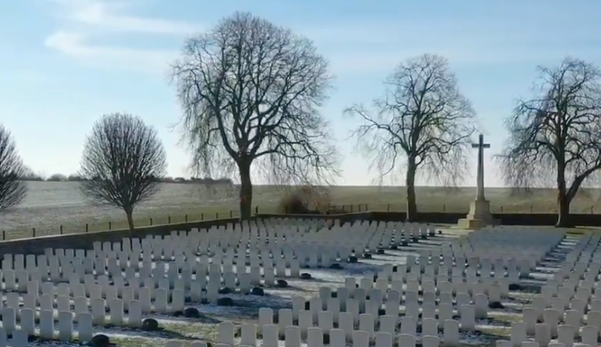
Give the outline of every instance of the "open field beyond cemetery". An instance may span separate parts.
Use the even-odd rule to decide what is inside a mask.
[[[84,232],[87,224],[90,231],[108,229],[110,221],[112,229],[124,228],[126,224],[125,217],[122,211],[108,206],[94,206],[83,198],[77,188],[78,182],[30,182],[28,195],[24,202],[16,209],[0,216],[0,228],[6,231],[7,238],[24,237],[32,236],[32,228],[36,228],[36,235],[59,234],[61,225],[64,233]],[[155,224],[175,223],[195,220],[221,218],[238,215],[237,190],[233,189],[210,190],[194,184],[172,184],[166,183],[161,191],[152,200],[138,206],[134,213],[136,226]],[[332,204],[347,211],[352,208],[355,212],[360,204],[372,211],[405,211],[405,187],[351,186],[336,186],[331,189],[332,193]],[[552,189],[539,189],[530,194],[512,194],[512,189],[502,188],[487,188],[486,195],[491,202],[492,212],[517,213],[547,213],[556,211],[556,191]],[[462,188],[455,190],[433,187],[417,187],[418,209],[423,212],[468,212],[470,201],[475,197],[475,188]],[[284,192],[273,187],[255,186],[253,203],[261,213],[275,212],[278,201]],[[571,206],[574,213],[601,213],[601,190],[591,189],[579,195]]]

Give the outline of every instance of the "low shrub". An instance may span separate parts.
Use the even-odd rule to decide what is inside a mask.
[[[284,195],[280,200],[278,206],[278,213],[297,214],[312,214],[327,213],[331,202],[331,196],[328,188],[324,187],[307,186],[303,186],[295,190]]]
[[[311,212],[309,208],[305,202],[302,198],[298,193],[294,192],[295,193],[290,193],[281,198],[278,204],[278,213],[289,214],[308,214]]]

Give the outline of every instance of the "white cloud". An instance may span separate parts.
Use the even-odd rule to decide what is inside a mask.
[[[61,53],[68,57],[84,64],[99,67],[121,69],[162,74],[177,55],[178,51],[148,48],[144,49],[136,49],[111,45],[101,45],[96,43],[95,39],[102,38],[104,42],[110,42],[111,38],[133,33],[144,34],[153,36],[160,35],[183,36],[199,31],[201,27],[186,22],[156,18],[148,18],[131,15],[133,4],[131,0],[127,2],[110,0],[48,0],[58,11],[59,23],[63,28],[57,30],[45,39],[44,45]]]
[[[46,39],[45,45],[85,64],[107,68],[112,68],[157,74],[164,74],[170,63],[177,57],[177,51],[161,50],[145,50],[120,47],[102,46],[89,43],[89,37],[79,34],[62,31],[58,31]]]
[[[189,22],[167,20],[158,18],[149,18],[133,16],[125,13],[126,10],[130,9],[132,4],[128,2],[119,2],[103,0],[47,0],[57,5],[59,9],[60,17],[70,22],[77,23],[116,32],[134,32],[156,34],[186,35],[201,30],[201,26]]]
[[[586,59],[596,59],[601,57],[601,49],[590,46],[584,50],[582,46],[571,49],[571,39],[578,33],[551,26],[545,30],[534,30],[530,24],[517,24],[508,28],[505,22],[480,18],[468,20],[458,23],[438,22],[401,21],[397,23],[329,23],[324,26],[294,27],[295,31],[305,35],[314,40],[319,50],[330,60],[334,73],[373,72],[389,71],[405,59],[425,53],[437,53],[446,56],[453,65],[520,63],[544,64],[562,59],[566,54],[573,54]],[[107,39],[132,33],[145,34],[150,36],[169,35],[176,38],[200,31],[201,26],[180,21],[136,16],[132,0],[46,0],[57,6],[63,27],[47,38],[46,46],[85,63],[142,71],[162,72],[177,55],[177,51],[154,49],[136,49],[111,45],[99,45],[92,39],[101,38]],[[562,46],[548,40],[554,38],[561,37]],[[147,5],[147,0],[139,1]]]

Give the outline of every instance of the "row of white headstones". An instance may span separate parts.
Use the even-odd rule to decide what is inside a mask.
[[[39,335],[45,338],[58,338],[69,341],[74,335],[74,321],[77,322],[77,333],[79,340],[87,340],[93,335],[93,324],[104,324],[106,319],[105,307],[108,301],[110,323],[116,325],[125,324],[136,327],[141,325],[142,314],[151,311],[165,313],[184,309],[185,294],[188,293],[193,301],[201,301],[205,288],[207,299],[216,300],[219,288],[223,285],[235,289],[237,281],[241,292],[247,292],[252,285],[262,282],[267,285],[273,284],[274,275],[282,275],[282,269],[290,268],[289,276],[298,277],[298,259],[306,259],[301,255],[313,246],[314,241],[303,240],[307,232],[300,227],[267,237],[264,231],[262,241],[272,241],[267,250],[263,246],[253,247],[252,242],[237,245],[238,257],[250,258],[251,270],[248,274],[244,261],[236,265],[236,273],[231,268],[234,261],[230,248],[222,248],[229,245],[232,239],[231,235],[224,237],[222,233],[212,234],[203,230],[194,230],[190,233],[174,232],[168,237],[148,237],[144,239],[124,239],[122,243],[94,243],[94,250],[47,249],[44,255],[5,254],[3,259],[0,286],[6,290],[27,290],[26,294],[22,296],[15,292],[6,293],[7,307],[2,308],[3,327],[0,331],[0,345],[5,344],[7,332],[12,335],[13,345],[21,345],[23,335]],[[373,230],[346,247],[343,251],[365,249],[368,238],[373,239]],[[259,238],[260,230],[249,228],[250,232],[232,231],[237,240]],[[184,245],[187,251],[184,256],[175,256],[175,250]],[[313,261],[313,265],[326,265],[324,261],[332,261],[322,255],[319,259],[321,263]],[[205,255],[195,256],[198,251],[210,252],[211,258]],[[332,257],[340,256],[340,246],[334,252],[330,251]],[[296,241],[291,244],[287,242],[277,246],[277,240]],[[162,262],[154,263],[156,259],[169,262],[169,268]],[[327,231],[332,239],[336,233],[336,227],[333,232]],[[58,335],[53,324],[58,320]],[[70,281],[56,285],[53,281]],[[140,287],[140,274],[145,280]],[[35,325],[35,320],[39,320],[39,329]],[[273,261],[277,264],[274,272]],[[75,310],[71,310],[72,302]]]
[[[393,328],[392,331],[383,331],[380,326],[380,331],[376,332],[372,329],[375,321],[373,315],[367,314],[360,315],[359,324],[359,331],[354,331],[352,327],[346,331],[342,329],[330,329],[329,319],[330,313],[335,312],[335,308],[334,310],[318,312],[318,321],[325,322],[317,327],[311,327],[309,323],[314,319],[314,313],[308,312],[304,314],[305,319],[300,319],[297,327],[290,325],[291,321],[286,317],[292,317],[291,313],[281,310],[279,315],[280,319],[278,332],[281,332],[284,327],[286,345],[293,346],[300,344],[302,333],[310,328],[316,328],[316,330],[312,330],[317,337],[317,332],[331,332],[336,336],[340,330],[344,333],[339,336],[344,336],[345,340],[350,334],[354,344],[363,345],[362,338],[364,332],[366,336],[376,338],[376,345],[384,346],[392,343],[392,337],[395,333]],[[434,334],[438,332],[438,320],[431,318],[424,318],[422,322],[426,335],[421,338],[424,345],[437,345],[441,342]],[[404,345],[409,343],[411,339],[415,345],[415,331],[408,327],[415,326],[415,319],[410,316],[404,316],[405,324],[401,323],[401,333],[400,337],[406,338],[406,335],[413,337],[401,343]],[[453,326],[459,327],[458,322],[445,319],[444,332],[445,340],[445,344],[453,344],[457,342],[452,337],[459,334],[454,334]],[[229,334],[231,325],[224,324],[222,329],[220,325],[220,342],[226,345],[234,345],[233,334]],[[547,244],[540,248],[540,242],[537,242],[536,253],[544,255],[546,253],[538,251],[541,249],[546,250],[550,250],[555,247],[562,237],[558,233],[554,233],[556,237],[553,237],[555,244]],[[341,313],[338,318],[343,317],[343,321],[348,320],[348,324],[342,323],[346,326],[354,326],[356,319],[352,314]],[[253,345],[251,332],[248,338],[242,338],[241,345]],[[524,255],[523,250],[515,250],[515,247],[508,255]],[[312,341],[308,341],[309,345],[321,345],[320,339],[317,338]],[[384,316],[385,322],[395,322],[394,316]],[[540,234],[532,235],[527,239],[534,240],[540,240]],[[526,252],[526,259],[530,260],[535,259],[535,255]],[[460,312],[470,310],[470,305],[462,305]],[[484,301],[481,301],[480,307],[485,311],[488,305],[483,305]],[[260,315],[259,327],[269,318],[264,318],[263,323]],[[264,335],[263,345],[270,345],[274,340],[266,344]],[[476,295],[487,299],[485,295],[481,294]],[[330,333],[330,341],[333,346],[337,344],[332,344],[332,336]],[[461,314],[463,320],[468,314]],[[177,341],[171,341],[170,343],[177,345]],[[391,324],[385,323],[384,327],[389,326]],[[271,328],[271,324],[263,325]],[[475,318],[475,307],[472,306],[473,309]],[[268,329],[278,329],[277,325],[275,328]],[[364,341],[369,342],[369,338]],[[339,342],[346,341],[341,339]],[[248,327],[249,331],[253,329]],[[268,314],[263,317],[268,317]],[[360,323],[363,319],[363,324]],[[405,331],[402,330],[405,326]],[[320,316],[324,318],[319,319]]]
[[[392,347],[397,332],[395,328],[398,322],[398,311],[378,317],[368,313],[358,315],[348,312],[339,314],[334,303],[327,311],[317,312],[317,320],[313,311],[299,311],[298,322],[294,322],[294,312],[280,309],[278,325],[273,325],[271,321],[273,314],[269,309],[260,309],[258,326],[263,331],[261,345],[269,347],[278,345],[278,338],[283,333],[286,347],[299,347],[305,338],[308,346],[323,346],[323,334],[328,333],[331,346],[344,346],[349,339],[356,346],[369,346],[372,340],[377,347]],[[442,341],[445,346],[454,346],[459,344],[459,330],[474,330],[475,317],[482,318],[487,316],[488,298],[484,293],[477,293],[483,287],[476,281],[474,286],[467,286],[469,292],[474,295],[476,306],[469,303],[462,304],[460,298],[468,293],[459,292],[457,299],[461,323],[447,318],[444,312],[448,303],[444,302],[446,291],[440,292],[441,302],[438,306],[438,320],[430,316],[430,310],[422,308],[422,328],[421,345],[430,347],[439,346]],[[531,233],[525,237],[495,232],[488,237],[482,237],[483,231],[470,241],[477,249],[479,240],[485,252],[486,246],[497,244],[504,245],[513,244],[513,248],[504,253],[505,259],[501,262],[496,261],[495,276],[497,280],[501,278],[499,269],[507,264],[517,264],[517,259],[527,260],[525,268],[528,272],[549,252],[559,244],[563,238],[563,232],[552,232],[544,238],[541,232]],[[234,340],[233,327],[232,323],[222,323],[219,327],[219,345],[232,346],[236,344],[243,346],[256,346],[256,327],[252,325],[243,325],[239,343]],[[398,341],[399,346],[415,346],[418,334],[414,331],[419,311],[407,310],[407,306],[411,307],[412,301],[406,302],[405,316],[401,320],[401,326]],[[490,258],[486,257],[480,274],[485,280],[490,274]],[[484,287],[486,293],[497,292],[500,297],[500,286],[494,282],[490,287]],[[517,344],[527,346],[537,346],[543,341],[530,341],[525,338]],[[325,297],[320,290],[320,298],[315,298],[317,306],[322,305]],[[471,268],[478,267],[477,258],[470,257]],[[180,346],[180,341],[168,341],[167,346]],[[332,321],[338,318],[339,329],[333,329]],[[443,339],[440,339],[438,332],[442,321]],[[509,266],[507,273],[511,278],[511,269],[517,268]],[[395,290],[390,290],[387,294],[397,295]],[[387,308],[399,306],[393,303]],[[499,260],[496,253],[492,259]],[[317,326],[313,326],[314,321],[318,322]],[[502,345],[507,341],[498,341]],[[419,262],[423,264],[423,257]]]
[[[502,346],[518,345],[532,337],[539,346],[558,345],[553,341],[554,337],[560,343],[567,347],[574,345],[575,338],[579,338],[583,345],[597,346],[601,328],[601,298],[598,293],[599,275],[601,268],[601,254],[599,246],[601,236],[594,234],[587,234],[582,236],[561,265],[561,267],[541,289],[541,294],[533,298],[531,306],[524,309],[522,321],[512,324],[510,341],[501,341]]]
[[[465,304],[459,306],[459,313],[462,319],[461,326],[465,326],[466,330],[472,329],[469,327],[473,325],[472,321],[474,320],[476,315],[476,307],[484,308],[485,298],[487,303],[488,302],[486,294],[477,292],[481,289],[490,294],[491,288],[493,288],[493,293],[499,285],[493,282],[490,286],[485,287],[479,286],[472,288],[469,286],[465,286],[468,290],[474,292],[475,289],[474,301],[476,301],[476,306],[471,305],[471,297],[469,303],[464,299],[460,299],[462,294],[468,295],[467,291],[466,293],[462,292],[461,286],[459,286],[458,297],[458,302]],[[81,312],[77,313],[78,331],[81,337],[82,332],[81,329],[85,330],[83,333],[84,336],[89,336],[88,332],[92,332],[91,324],[87,324],[88,322],[93,323],[96,319],[98,323],[101,318],[94,318],[95,316],[100,317],[100,316],[104,317],[104,300],[100,298],[94,298],[91,303],[92,307],[92,314],[85,312]],[[352,309],[355,304],[352,303],[356,302],[358,306],[360,306],[361,300],[361,291],[358,291],[357,294],[360,299],[349,298],[348,302],[348,306],[351,308],[351,312],[345,312],[339,314],[338,320],[340,320],[340,316],[344,317],[348,317],[352,316],[353,326],[352,328],[348,328],[345,332],[345,334],[355,335],[353,330],[357,320],[361,329],[361,320],[365,321],[363,325],[364,328],[370,326],[370,318],[374,323],[371,325],[375,325],[375,322],[380,321],[380,326],[382,322],[380,320],[375,318],[379,316],[377,314],[363,313],[358,310],[356,311]],[[60,311],[58,315],[59,323],[58,322],[59,330],[59,337],[66,339],[71,337],[73,333],[73,316],[72,312],[58,310]],[[409,320],[412,316],[418,316],[415,312],[419,312],[419,306],[417,300],[417,295],[411,294],[416,291],[408,290],[405,294],[406,307],[408,307],[409,311],[409,316],[406,316],[406,320],[405,324],[401,324],[401,331],[405,325],[407,330],[407,331],[411,332],[411,324]],[[52,331],[52,335],[54,335],[54,311],[46,310],[42,310],[42,312],[39,312],[40,322],[40,334],[44,337],[50,336],[50,331]],[[163,257],[170,252],[164,250],[166,249],[170,249],[172,244],[171,242],[174,237],[170,237],[162,240],[162,241],[155,238],[150,239],[147,243],[152,246],[150,250],[155,254],[162,254]],[[123,300],[121,299],[111,297],[109,304],[110,309],[111,307],[111,321],[116,322],[123,321]],[[2,323],[10,325],[12,321],[10,318],[11,316],[11,310],[13,310],[15,318],[19,316],[21,323],[21,329],[16,329],[15,331],[19,330],[23,330],[23,315],[22,311],[26,311],[25,316],[26,325],[33,320],[28,319],[31,315],[27,311],[27,310],[31,311],[35,313],[31,308],[26,308],[18,312],[15,309],[14,305],[10,305],[5,309],[7,314],[8,319],[8,323]],[[108,259],[116,259],[112,257],[113,255],[117,256],[124,252],[115,252],[115,246],[110,244],[105,248],[106,245],[101,245],[101,249],[96,249],[96,255],[99,255],[102,260],[106,259],[106,255],[112,256]],[[72,261],[77,257],[71,258],[66,255],[70,252],[65,252],[65,257],[63,257],[60,251],[58,256],[56,255],[46,254],[46,257],[49,261],[52,264],[56,263],[60,265],[64,265],[69,263],[64,259],[71,259],[68,261]],[[138,313],[142,311],[141,304],[139,310],[135,301],[140,302],[140,300],[132,300],[128,302],[128,308],[130,311],[128,314],[131,320],[132,302],[133,302],[134,320],[138,324],[140,320],[137,319]],[[175,301],[178,305],[177,309],[184,305],[179,305],[179,303],[183,304],[184,292],[185,291],[176,289],[171,292],[171,297],[176,296],[175,300],[172,297],[172,302]],[[155,296],[155,310],[156,308],[156,301],[157,293],[160,300],[160,305],[162,308],[162,303],[167,300],[161,300],[169,295],[164,293],[166,293],[168,289],[164,288],[161,288],[154,290]],[[451,288],[451,292],[453,287],[454,286],[444,285],[445,281],[440,281],[438,287],[434,287],[435,291],[430,293],[433,294],[442,289],[442,294],[448,293],[446,288]],[[432,326],[432,328],[435,321],[437,326],[440,320],[441,319],[437,320],[426,316],[422,321],[425,326],[423,327]],[[446,320],[452,321],[449,323],[449,336],[453,336],[452,330],[453,322],[455,322],[450,319],[443,319],[442,322],[445,328],[447,325]],[[412,266],[410,261],[410,266],[406,268],[409,272],[406,279],[409,279],[409,275],[411,275],[411,269],[418,268],[423,266],[422,258],[420,261],[421,265]],[[398,287],[399,280],[403,284],[404,277],[394,279],[395,274],[386,273],[387,277],[393,277],[393,287],[395,279]],[[437,264],[430,266],[425,266],[426,269],[432,267],[439,266],[440,259],[435,260],[434,258],[428,261],[432,261],[432,264]],[[5,262],[3,262],[3,267],[5,270],[4,272],[11,270],[8,264],[8,259],[5,259]],[[293,327],[292,323],[291,321],[289,326],[287,323],[279,330],[284,330],[284,335],[289,335],[285,333],[288,327]],[[378,304],[378,300],[374,300],[372,305],[369,304],[364,306],[370,307],[372,311],[376,306]],[[302,324],[303,326],[298,328],[301,330],[301,333],[309,328],[309,324]],[[226,333],[222,339],[225,343],[231,342]],[[523,258],[524,251],[518,253],[514,248],[514,252],[510,254],[519,255]],[[282,317],[286,317],[286,313],[279,312],[281,313],[280,319],[281,320],[286,323],[286,318],[281,318]],[[399,291],[391,290],[386,294],[390,294],[393,299],[395,294],[394,293]],[[374,232],[369,231],[362,235],[367,236],[372,236]],[[363,285],[363,289],[367,289],[367,281],[361,281]],[[393,308],[388,309],[388,307],[393,307],[396,305],[386,305],[387,309],[393,311],[390,313],[395,313]],[[32,286],[32,292],[28,294],[34,296],[35,294],[34,285],[30,285]],[[96,310],[97,315],[94,315],[94,302],[97,302],[96,306],[98,307]],[[295,336],[294,328],[290,331],[290,336]],[[15,268],[19,268],[18,261],[13,264]],[[192,238],[198,237],[198,234],[192,233],[191,232]],[[219,284],[221,284],[221,272],[218,273],[219,277]],[[209,283],[211,283],[211,272],[209,269]],[[209,266],[209,268],[213,265],[217,265],[221,269],[223,269],[222,265],[213,264]],[[89,288],[91,292],[97,293],[99,291]],[[180,233],[175,236],[178,238],[184,237]],[[120,261],[116,261],[118,262],[114,265],[121,267]],[[20,271],[27,271],[28,266],[24,266],[24,270],[17,270]],[[444,309],[443,310],[442,317],[447,316]],[[134,245],[137,243],[130,240],[130,245]],[[367,332],[369,336],[374,335],[374,337],[376,333],[374,330],[372,335],[368,332]],[[539,245],[540,243],[540,237],[537,237],[539,241],[534,244]],[[16,335],[13,334],[13,339],[17,338],[20,333]],[[29,291],[30,282],[36,282],[34,281],[29,281],[27,286]],[[427,303],[422,306],[426,306],[426,312],[430,310],[426,305]],[[532,254],[528,255],[528,259],[532,259]],[[161,276],[162,275],[155,272],[153,275]],[[302,316],[306,317],[308,313],[303,313]],[[217,283],[217,275],[215,275],[215,283]],[[424,284],[424,279],[422,275],[422,286]],[[478,281],[473,281],[467,283],[478,283]],[[50,286],[42,284],[42,288]],[[399,307],[399,303],[396,303],[397,311]],[[384,318],[385,326],[388,318]],[[407,281],[406,284],[417,282],[411,281],[411,282]],[[46,295],[50,295],[47,293],[40,296],[40,298]],[[78,252],[78,251],[72,252],[75,256]],[[100,310],[100,304],[102,301],[102,310]],[[47,302],[44,308],[49,308]],[[132,259],[132,257],[127,257],[128,261]],[[315,313],[315,310],[311,313],[312,317]],[[50,259],[59,259],[55,262]],[[61,276],[64,269],[61,267]],[[321,314],[322,317],[327,317],[327,315]],[[27,329],[31,329],[31,326],[26,326]],[[178,265],[186,265],[186,263],[181,263]],[[384,333],[391,333],[384,331],[378,331]],[[144,245],[144,240],[142,240],[141,245]],[[538,246],[534,248],[538,249],[542,248]],[[390,302],[395,302],[396,300],[395,298]],[[327,318],[321,318],[327,322]],[[472,280],[479,278],[477,277],[473,277]],[[373,293],[375,298],[378,294]],[[327,309],[328,302],[326,302],[325,304]],[[138,298],[140,297],[140,293],[138,291]],[[162,276],[163,278],[165,274],[163,271]],[[342,318],[343,323],[345,319],[349,318]],[[213,240],[210,236],[208,240]],[[215,247],[217,251],[220,247]],[[29,269],[30,270],[34,269],[31,266]],[[319,321],[319,311],[317,315]],[[302,322],[307,322],[305,318]],[[359,237],[363,234],[358,233]],[[128,247],[123,247],[122,250],[127,248]],[[385,286],[388,287],[388,281]],[[338,301],[339,305],[341,303],[339,299]],[[445,302],[442,302],[443,306],[444,307]],[[414,310],[417,305],[417,311]],[[346,323],[342,325],[349,326]],[[550,248],[549,247],[548,243],[546,248]],[[217,274],[217,271],[213,272],[213,273]],[[370,288],[373,284],[369,284]],[[411,286],[415,286],[415,284],[411,284]],[[142,287],[138,289],[142,289],[146,287]],[[51,301],[55,298],[51,297]],[[14,302],[12,298],[10,302]],[[301,315],[299,311],[299,319]],[[277,255],[277,252],[272,253]],[[455,288],[456,293],[458,288]],[[383,304],[380,301],[379,305]],[[173,305],[170,309],[173,310]],[[397,318],[399,313],[396,313]],[[460,324],[457,324],[458,329]],[[285,252],[283,250],[280,254]],[[160,278],[159,280],[155,282],[160,282]],[[429,293],[431,292],[427,291],[424,292]],[[63,294],[59,296],[64,297]],[[439,316],[440,314],[440,307],[439,309]],[[127,245],[127,242],[123,243]],[[16,260],[19,257],[15,257]],[[426,283],[430,283],[427,280]],[[399,296],[399,302],[400,300],[400,294]],[[446,297],[443,294],[442,297]],[[478,306],[478,300],[480,303]],[[165,305],[168,311],[167,305]],[[452,311],[452,305],[451,307],[451,313]],[[114,314],[115,318],[112,318]],[[5,330],[7,327],[5,324]],[[43,330],[44,334],[41,334]],[[334,336],[337,334],[334,332]],[[114,276],[115,272],[112,273]],[[41,299],[44,300],[49,300],[47,299]],[[324,312],[329,312],[327,311],[321,311]],[[267,325],[272,325],[270,324],[264,324]],[[122,260],[122,258],[117,259]],[[320,298],[321,300],[325,298]],[[333,331],[337,329],[332,329]],[[440,270],[440,267],[437,268]],[[388,298],[388,295],[385,296]],[[49,328],[52,326],[52,329]],[[110,246],[110,250],[108,249]],[[5,263],[8,265],[4,265]],[[435,278],[435,280],[439,278]],[[476,299],[479,297],[480,299]],[[90,327],[90,329],[86,328]],[[307,329],[303,329],[306,327]],[[371,302],[371,295],[370,300]],[[331,306],[334,307],[335,305]],[[452,340],[451,338],[448,339]],[[177,267],[177,261],[176,264]],[[58,296],[57,299],[58,302]],[[323,308],[323,302],[322,305]]]

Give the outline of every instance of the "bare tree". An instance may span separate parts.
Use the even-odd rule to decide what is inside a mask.
[[[166,174],[166,157],[164,149],[155,129],[145,124],[141,118],[126,114],[115,113],[103,116],[94,126],[91,133],[88,137],[84,148],[80,173],[82,177],[81,188],[84,195],[99,203],[107,203],[124,210],[127,217],[130,232],[134,229],[133,212],[136,205],[152,197],[160,188],[160,179]]]
[[[0,212],[15,206],[22,202],[26,195],[27,191],[26,183],[21,179],[26,173],[26,169],[17,151],[15,142],[10,132],[2,125],[0,125]]]
[[[570,204],[581,186],[601,168],[601,71],[593,65],[578,59],[566,58],[559,66],[551,68],[539,67],[540,77],[535,81],[532,98],[519,100],[514,112],[507,120],[506,124],[510,135],[505,150],[498,156],[504,177],[507,183],[517,188],[529,188],[541,185],[556,185],[557,189],[558,219],[556,225],[560,227],[573,226],[570,216]]]
[[[21,169],[22,175],[19,180],[28,181],[45,181],[45,176],[41,173],[35,173],[32,169],[27,166],[23,166],[22,171]]]
[[[420,170],[426,178],[448,185],[455,185],[465,176],[467,165],[466,152],[470,146],[470,138],[474,131],[475,113],[468,99],[460,93],[455,76],[450,70],[446,59],[436,55],[427,54],[401,63],[386,81],[386,92],[384,96],[374,101],[375,111],[371,112],[361,105],[353,105],[344,112],[360,119],[361,123],[352,133],[360,150],[373,161],[371,167],[377,170],[381,179],[403,168],[407,169],[405,180],[407,202],[407,220],[412,221],[417,215],[415,187],[416,173]]]
[[[210,31],[187,41],[181,57],[173,66],[173,77],[184,112],[182,122],[184,139],[193,154],[193,164],[198,175],[213,177],[238,174],[240,185],[239,193],[241,218],[246,219],[251,216],[252,196],[252,174],[257,174],[276,184],[322,182],[327,181],[337,174],[336,150],[332,143],[327,123],[317,110],[327,98],[331,80],[327,61],[317,53],[311,41],[248,13],[236,13],[224,19]]]

